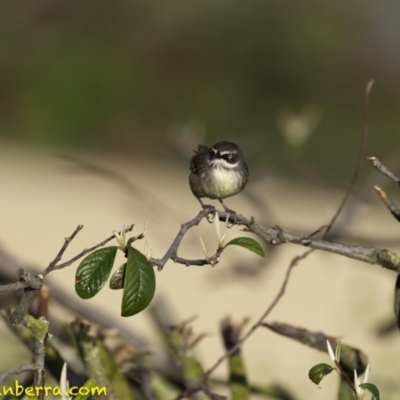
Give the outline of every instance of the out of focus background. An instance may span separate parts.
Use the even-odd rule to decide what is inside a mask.
[[[248,2],[210,1],[181,2],[173,0],[161,5],[150,2],[58,2],[54,4],[40,1],[21,7],[13,2],[1,2],[1,44],[0,81],[1,89],[0,128],[2,136],[27,143],[66,146],[87,150],[102,149],[130,158],[143,155],[157,159],[163,155],[175,161],[179,156],[171,138],[181,141],[183,136],[192,134],[208,144],[225,137],[241,142],[253,166],[263,171],[271,167],[278,173],[313,173],[341,183],[354,163],[354,155],[358,145],[362,118],[362,95],[366,82],[373,77],[376,81],[371,118],[370,151],[384,156],[399,144],[397,107],[400,89],[398,80],[400,36],[397,17],[400,7],[397,1],[350,3],[345,1],[323,2],[314,1],[286,2],[252,0]]]
[[[188,160],[199,143],[211,145],[220,140],[233,140],[242,146],[252,174],[246,191],[227,202],[233,209],[266,224],[278,224],[306,235],[330,221],[350,180],[355,165],[363,131],[364,89],[370,78],[375,80],[371,102],[367,155],[375,155],[399,172],[400,30],[398,1],[328,2],[312,1],[170,1],[166,2],[118,1],[0,3],[0,185],[1,189],[0,238],[4,250],[21,262],[44,267],[55,256],[64,238],[81,222],[86,227],[69,249],[69,256],[103,239],[124,223],[136,223],[138,234],[149,219],[148,245],[156,258],[162,256],[182,223],[194,216],[199,208],[188,187]],[[352,262],[338,256],[316,253],[294,271],[286,296],[271,318],[337,336],[363,350],[371,357],[371,381],[381,385],[387,399],[398,399],[398,363],[399,339],[396,332],[382,336],[376,332],[392,321],[394,274],[373,266]],[[267,248],[267,257],[262,262],[252,255],[234,248],[216,268],[187,268],[169,263],[157,277],[156,300],[167,303],[176,322],[197,314],[196,330],[212,334],[199,345],[199,354],[209,367],[223,351],[218,334],[218,322],[228,314],[237,320],[246,317],[257,318],[275,296],[290,260],[303,249],[284,245],[279,249]],[[316,362],[329,362],[326,356],[268,332],[257,332],[245,348],[250,380],[264,385],[272,381],[287,384],[298,399],[335,399],[336,377],[330,376],[320,390],[308,380],[308,369]],[[396,199],[396,187],[377,174],[369,164],[364,166],[353,197],[331,240],[400,250],[397,238],[399,227],[375,197],[373,184],[381,185]],[[120,293],[106,291],[94,299],[78,303],[106,313],[124,327],[147,337],[156,336],[147,313],[123,320],[119,315]],[[204,224],[183,243],[181,251],[186,255],[202,254],[197,236],[207,237],[210,248],[214,247],[212,228]],[[53,283],[76,300],[73,285],[75,266],[50,274]],[[2,343],[15,343],[4,324]],[[1,370],[16,367],[10,362],[0,362]],[[223,367],[217,373],[223,379]]]

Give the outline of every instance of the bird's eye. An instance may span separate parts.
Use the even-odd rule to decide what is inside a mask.
[[[228,160],[231,160],[233,156],[230,152],[227,156]]]

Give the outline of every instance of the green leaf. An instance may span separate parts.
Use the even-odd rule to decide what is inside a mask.
[[[316,365],[310,369],[309,374],[309,379],[317,385],[321,382],[324,377],[330,373],[331,373],[334,368],[327,364],[322,363]]]
[[[81,395],[79,394],[74,397],[74,400],[87,400],[87,399],[91,394],[91,389],[95,387],[96,383],[95,379],[91,378],[90,377],[80,389],[79,392],[81,393],[83,393],[87,392],[89,394]],[[82,390],[82,388],[88,389],[86,390]]]
[[[110,289],[116,290],[121,289],[124,287],[125,275],[126,267],[127,263],[125,263],[119,267],[113,274],[110,279],[109,284]]]
[[[245,237],[241,237],[233,239],[227,243],[225,247],[232,245],[240,246],[247,249],[256,254],[260,256],[265,257],[265,253],[263,249],[259,243],[255,240],[251,238]]]
[[[360,384],[359,387],[370,392],[376,400],[380,400],[380,396],[378,388],[373,384],[369,383],[363,383],[365,384]]]
[[[121,310],[121,315],[125,317],[134,315],[145,309],[150,304],[155,292],[155,274],[152,266],[143,254],[134,248],[128,248],[128,258],[125,273],[125,278],[124,287]]]
[[[86,299],[92,298],[94,296],[99,292],[106,282],[110,274],[116,255],[118,247],[114,246],[102,248],[91,253],[81,262],[76,271],[75,288],[76,292],[81,298]]]
[[[246,369],[242,355],[240,352],[238,352],[229,357],[229,385],[231,392],[231,396],[232,400],[250,400],[250,391],[248,382],[247,377]]]

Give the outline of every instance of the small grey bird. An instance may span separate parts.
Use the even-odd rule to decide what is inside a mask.
[[[243,153],[238,145],[232,142],[226,141],[217,142],[212,148],[207,147],[203,145],[199,145],[197,150],[190,161],[190,168],[191,172],[189,178],[190,187],[194,195],[199,201],[203,208],[206,207],[200,198],[206,197],[212,199],[218,199],[221,203],[226,211],[230,211],[221,199],[232,196],[242,191],[246,184],[249,176],[248,167],[244,159]]]

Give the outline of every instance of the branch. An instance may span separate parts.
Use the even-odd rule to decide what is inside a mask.
[[[150,261],[152,265],[157,266],[159,271],[161,271],[168,260],[171,259],[178,263],[185,264],[186,266],[193,265],[203,265],[210,264],[205,260],[190,260],[181,258],[177,256],[177,253],[179,246],[187,231],[191,228],[198,225],[201,221],[211,213],[215,214],[216,211],[214,207],[210,206],[209,208],[204,209],[198,213],[196,217],[189,221],[181,225],[181,229],[179,231],[173,242],[165,254],[161,259],[157,259],[151,258]]]
[[[264,227],[250,221],[241,216],[237,216],[237,219],[240,224],[244,225],[251,231],[268,243],[276,245],[287,243],[297,244],[317,250],[322,250],[372,264],[377,264],[390,270],[397,271],[400,261],[400,256],[393,252],[386,249],[381,249],[373,247],[357,246],[353,246],[345,244],[327,241],[322,239],[306,238],[300,235],[290,232],[279,227]]]
[[[246,230],[256,235],[267,243],[274,245],[279,245],[291,243],[317,250],[321,250],[344,256],[353,259],[372,264],[376,264],[390,270],[397,271],[400,264],[400,256],[392,251],[373,247],[359,246],[355,246],[314,238],[313,234],[306,236],[291,232],[278,226],[272,226],[268,227],[257,224],[253,218],[249,219],[239,214],[232,215],[230,212],[218,211],[219,218],[222,222],[227,220],[232,224],[246,227]],[[190,228],[199,224],[201,220],[210,214],[215,214],[215,209],[208,208],[203,210],[193,219],[182,225],[180,230],[170,247],[165,254],[163,258],[159,259],[151,258],[150,262],[161,270],[169,259],[186,266],[193,265],[200,266],[211,264],[205,259],[192,260],[179,257],[177,254],[179,246],[185,234]],[[209,259],[214,260],[215,255]]]
[[[378,158],[374,157],[370,157],[367,159],[371,162],[375,169],[377,169],[379,172],[393,180],[399,187],[400,185],[400,178],[399,178],[384,165],[382,164]]]
[[[68,261],[61,264],[56,263],[60,261],[63,254],[71,241],[76,235],[83,227],[83,225],[79,225],[70,237],[65,238],[65,241],[61,249],[55,258],[42,273],[43,277],[49,273],[54,270],[61,269],[69,266],[79,259],[97,249],[98,248],[103,246],[115,238],[114,234],[110,236],[101,242],[97,244],[90,248],[85,249],[75,256]],[[134,224],[132,224],[125,229],[125,232],[129,232],[133,230]]]
[[[376,186],[375,185],[375,189],[378,195],[387,208],[389,210],[396,220],[400,222],[400,210],[388,196],[380,187]],[[375,157],[367,158],[377,170],[394,181],[400,187],[400,179],[384,165]]]
[[[376,186],[374,187],[378,195],[387,208],[396,220],[400,222],[400,210],[396,205],[380,187]]]
[[[199,391],[204,387],[205,383],[210,376],[219,366],[222,362],[231,356],[240,349],[241,345],[249,338],[258,327],[262,326],[265,319],[284,295],[293,267],[302,259],[306,257],[311,250],[309,250],[302,255],[297,257],[293,259],[286,273],[285,278],[279,291],[277,295],[273,301],[270,305],[259,318],[252,326],[246,334],[241,338],[225,353],[214,363],[212,367],[207,370],[204,374],[201,380],[194,384],[184,392],[179,395],[176,399],[177,400],[183,399]]]
[[[331,221],[323,237],[325,238],[331,229],[345,205],[347,201],[354,189],[355,184],[360,174],[361,170],[362,164],[364,160],[367,142],[368,137],[369,133],[369,108],[370,96],[372,88],[374,84],[374,80],[370,80],[367,84],[365,92],[364,111],[364,126],[359,154],[349,187],[337,211]]]
[[[25,372],[32,371],[36,371],[38,370],[38,366],[35,364],[28,364],[30,365],[25,365],[18,368],[17,368],[7,371],[0,375],[0,385],[1,385],[5,378],[6,378],[11,375],[19,374]]]
[[[67,248],[69,244],[75,237],[79,232],[79,231],[83,229],[83,225],[78,225],[74,232],[69,237],[65,238],[65,239],[64,243],[59,252],[56,256],[54,260],[51,262],[47,268],[48,269],[55,266],[59,261],[61,261],[63,255]]]
[[[17,275],[19,279],[16,283],[10,284],[0,286],[0,292],[14,291],[27,288],[35,290],[40,290],[43,284],[43,280],[41,276],[34,274],[27,270],[23,268],[19,268],[17,271]]]

